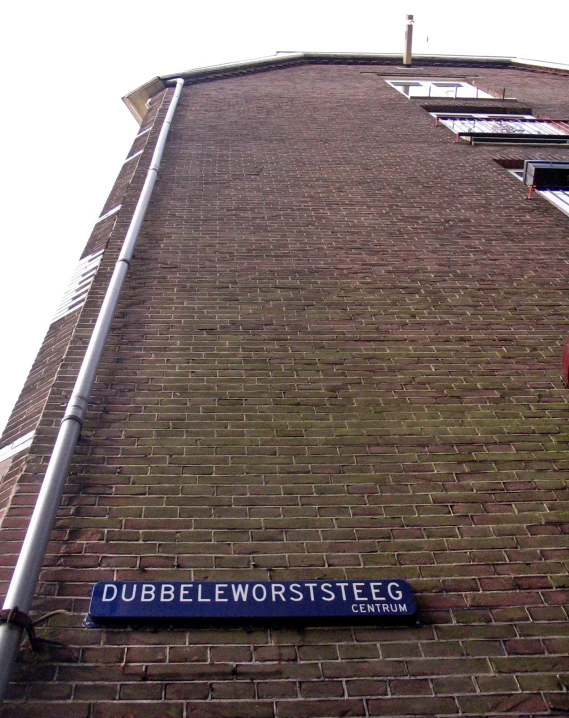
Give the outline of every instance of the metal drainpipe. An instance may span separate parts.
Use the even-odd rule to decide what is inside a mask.
[[[176,88],[158,138],[149,170],[95,325],[75,386],[64,416],[11,581],[3,608],[8,609],[16,607],[27,614],[30,609],[52,529],[54,525],[69,467],[81,429],[88,403],[124,280],[127,274],[137,239],[153,190],[170,126],[184,83],[184,79],[178,78],[175,82]],[[11,623],[2,623],[0,627],[0,705],[3,701],[20,641],[21,627]]]

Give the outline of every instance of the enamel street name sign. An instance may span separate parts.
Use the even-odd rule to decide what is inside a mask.
[[[417,611],[411,588],[407,582],[402,580],[356,581],[210,582],[99,582],[93,588],[89,612],[89,622],[96,623],[119,621],[218,619],[273,619],[277,618],[330,619],[362,618],[387,619],[408,619],[414,617]]]

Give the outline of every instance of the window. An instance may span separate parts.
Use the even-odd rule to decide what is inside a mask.
[[[93,280],[103,256],[104,250],[101,249],[96,252],[81,259],[78,264],[72,276],[67,289],[58,306],[54,317],[51,322],[53,323],[83,306]]]
[[[410,80],[392,80],[386,81],[389,85],[403,94],[410,98],[431,98],[454,99],[494,99],[492,95],[466,82],[451,80],[426,80],[412,79]]]
[[[510,173],[530,187],[529,199],[534,191],[536,191],[565,214],[569,216],[569,168],[569,162],[555,162],[531,160],[525,160],[523,168],[509,169]]]
[[[539,119],[531,115],[501,114],[467,113],[450,113],[434,112],[430,114],[436,118],[436,124],[441,124],[450,129],[456,134],[457,141],[463,138],[471,143],[478,142],[497,142],[543,144],[565,144],[569,142],[569,120],[555,120]]]
[[[0,449],[0,463],[6,461],[27,448],[31,445],[35,431],[31,431],[8,444]]]
[[[0,449],[0,482],[6,476],[11,466],[13,458],[18,454],[31,446],[34,435],[34,431],[31,431],[8,444]]]

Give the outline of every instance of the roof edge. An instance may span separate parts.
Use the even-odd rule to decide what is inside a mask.
[[[306,53],[300,52],[277,52],[275,55],[259,58],[236,62],[190,69],[184,72],[165,75],[160,77],[165,81],[177,79],[179,77],[186,79],[200,79],[203,77],[211,78],[219,74],[225,74],[232,71],[237,72],[249,69],[255,69],[259,66],[270,68],[274,66],[279,66],[291,64],[291,61],[301,60],[305,57]]]
[[[401,53],[346,53],[278,51],[276,55],[249,60],[191,69],[182,72],[156,77],[124,96],[123,100],[139,124],[143,121],[147,111],[148,100],[162,90],[175,79],[181,78],[190,83],[210,80],[301,64],[322,63],[373,64],[399,65],[403,62]],[[439,65],[460,66],[470,65],[511,66],[523,66],[540,70],[569,73],[569,65],[552,62],[502,56],[491,56],[418,54],[413,56],[414,67],[432,63]]]
[[[511,62],[515,64],[521,64],[542,69],[551,69],[563,72],[569,73],[569,64],[554,62],[536,60],[532,59],[520,58],[512,58]]]
[[[121,98],[140,125],[141,124],[148,110],[148,100],[155,95],[162,91],[166,86],[161,77],[156,77]]]

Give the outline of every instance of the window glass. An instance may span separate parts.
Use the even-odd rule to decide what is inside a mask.
[[[538,119],[531,115],[469,114],[454,114],[432,113],[438,118],[439,123],[447,127],[456,133],[466,133],[473,134],[484,133],[507,134],[540,135],[552,136],[550,135],[565,136],[569,131],[569,124]]]
[[[456,134],[457,140],[461,138],[471,142],[519,142],[545,144],[549,143],[558,144],[569,143],[569,122],[564,120],[549,120],[537,118],[531,115],[467,113],[452,113],[434,112],[430,114],[436,118],[436,124],[444,125]]]
[[[534,190],[555,206],[565,214],[569,216],[569,191],[563,190]],[[511,169],[513,170],[508,170],[511,174],[521,181],[524,182],[524,171],[521,169]]]

